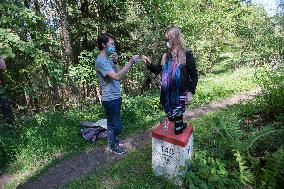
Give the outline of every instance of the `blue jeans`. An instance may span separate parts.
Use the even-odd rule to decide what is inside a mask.
[[[120,117],[120,113],[122,101],[122,98],[119,98],[114,100],[108,101],[102,101],[102,105],[104,106],[107,118],[107,138],[109,147],[114,147],[114,146],[119,144],[119,141],[118,136],[122,129],[122,126]]]

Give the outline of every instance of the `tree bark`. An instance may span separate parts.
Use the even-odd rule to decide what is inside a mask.
[[[84,20],[88,19],[89,15],[89,4],[88,0],[82,0],[81,7],[81,12],[83,20]],[[87,32],[85,32],[81,35],[83,35],[82,46],[81,44],[82,50],[91,50],[89,49],[88,48],[89,45],[88,44]]]
[[[55,1],[57,12],[59,13],[61,21],[61,24],[63,39],[68,66],[75,66],[75,61],[74,61],[72,45],[71,40],[70,29],[68,19],[67,5],[67,1],[65,0],[57,0]],[[76,84],[76,79],[74,76],[70,78],[71,82],[71,101],[75,104],[79,105],[79,92],[78,88]]]
[[[47,85],[49,89],[49,93],[52,98],[52,102],[53,106],[55,109],[56,111],[60,106],[60,97],[59,92],[58,85],[53,83],[52,85],[52,79],[50,76],[48,67],[45,63],[43,66],[42,64],[42,68],[44,75],[44,76],[47,82]],[[40,16],[41,16],[40,6],[38,0],[34,0],[34,4],[36,13]],[[43,44],[42,47],[43,51],[48,52],[50,52],[50,48],[48,44]],[[44,32],[45,28],[44,23],[39,23],[38,26],[41,32]]]

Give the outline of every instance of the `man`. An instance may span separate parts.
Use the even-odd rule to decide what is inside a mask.
[[[114,38],[111,34],[103,33],[99,35],[97,40],[100,53],[96,59],[95,68],[97,76],[98,76],[102,93],[102,104],[105,110],[107,118],[107,136],[109,151],[118,154],[123,154],[127,151],[119,145],[119,140],[118,136],[122,129],[122,126],[120,116],[120,111],[122,102],[120,86],[120,81],[123,77],[126,74],[133,64],[140,60],[138,55],[134,55],[121,70],[117,64],[118,60],[118,56],[116,52],[115,46],[115,42]]]
[[[14,118],[12,110],[8,100],[7,99],[4,95],[4,89],[3,91],[4,85],[4,79],[2,79],[2,74],[1,72],[6,69],[6,66],[4,58],[0,57],[0,109],[3,115],[4,119],[7,124],[13,124],[14,120]]]

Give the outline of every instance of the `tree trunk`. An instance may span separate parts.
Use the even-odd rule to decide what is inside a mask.
[[[50,76],[48,67],[45,63],[43,66],[42,64],[42,71],[43,69],[44,76],[47,82],[47,85],[49,89],[49,96],[52,97],[52,102],[53,106],[55,109],[56,111],[60,106],[60,98],[58,86],[57,84],[52,84],[52,79]],[[34,0],[34,4],[36,13],[40,16],[41,16],[41,13],[39,4],[38,0]],[[50,52],[50,49],[48,44],[44,44],[43,43],[42,48],[45,52]],[[43,32],[45,31],[45,27],[44,23],[39,23],[38,26],[41,29],[39,30]]]
[[[88,19],[89,15],[89,4],[88,0],[82,0],[81,6],[81,10],[82,18],[84,19]],[[87,32],[85,32],[82,34],[83,38],[82,43],[81,47],[82,45],[82,50],[91,50],[89,49],[88,48],[89,45],[88,44]]]
[[[63,37],[64,44],[67,62],[68,62],[68,66],[74,66],[75,64],[74,58],[73,55],[72,43],[71,42],[70,29],[68,21],[67,5],[67,1],[65,0],[57,0],[55,1],[57,12],[59,13],[61,21],[61,25]],[[78,106],[79,104],[79,92],[78,88],[76,84],[76,79],[74,76],[70,78],[71,82],[71,101]]]

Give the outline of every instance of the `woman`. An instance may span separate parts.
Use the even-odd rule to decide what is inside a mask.
[[[183,36],[179,28],[175,26],[169,26],[165,32],[167,50],[162,57],[161,64],[154,65],[147,57],[143,56],[142,58],[150,71],[156,74],[162,73],[161,80],[161,87],[160,102],[162,106],[167,114],[169,121],[174,122],[174,132],[176,135],[181,134],[186,127],[186,125],[183,121],[183,114],[185,111],[185,104],[190,104],[192,101],[192,96],[194,95],[198,80],[198,76],[196,68],[195,60],[191,51],[187,51],[185,47]]]

